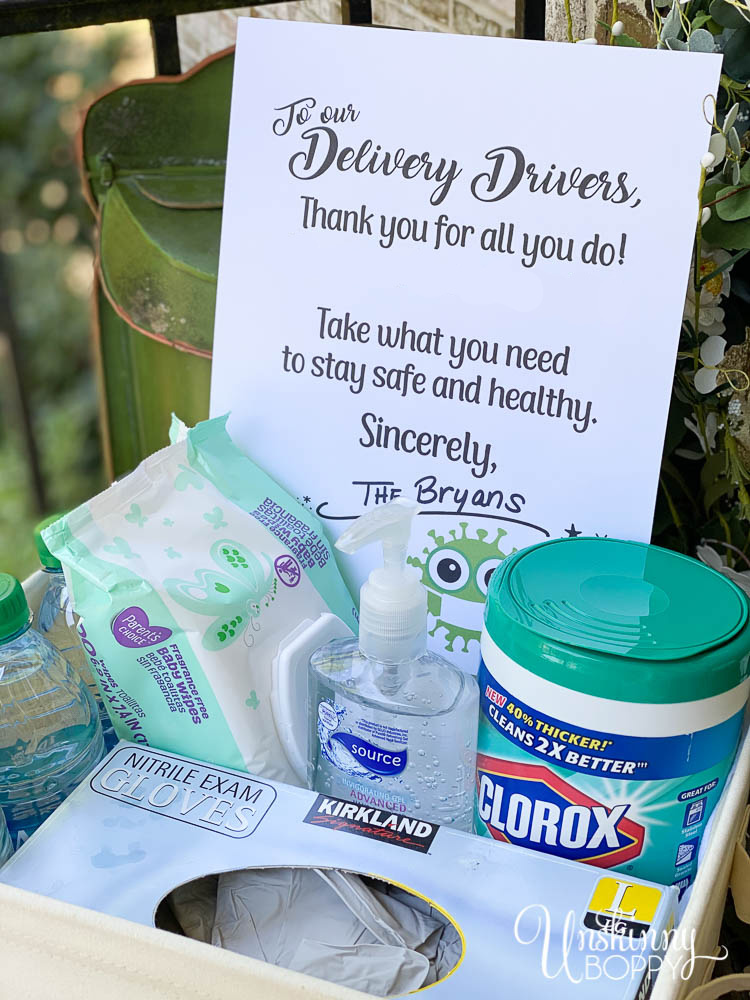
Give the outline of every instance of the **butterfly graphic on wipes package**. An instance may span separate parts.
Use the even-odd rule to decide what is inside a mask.
[[[243,636],[248,647],[254,644],[254,632],[260,628],[258,621],[262,605],[267,607],[274,598],[277,583],[272,558],[264,552],[255,554],[241,543],[228,539],[220,539],[211,546],[210,555],[219,569],[197,569],[194,580],[171,578],[164,581],[165,590],[175,602],[190,611],[202,615],[216,617],[207,629],[202,642],[204,648],[212,652],[228,646]]]
[[[140,506],[136,503],[131,504],[130,512],[125,514],[125,520],[138,526],[139,527],[143,527],[148,519],[143,513]]]

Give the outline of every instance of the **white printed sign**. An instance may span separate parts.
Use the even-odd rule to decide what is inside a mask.
[[[320,515],[334,537],[358,514],[401,493],[416,497],[423,509],[415,527],[411,558],[429,588],[433,648],[475,665],[487,580],[496,564],[512,550],[552,537],[601,534],[648,541],[697,209],[698,164],[710,137],[701,102],[718,87],[720,56],[243,19],[239,27],[220,262],[211,405],[213,415],[231,410],[230,433],[263,468]],[[350,562],[357,586],[380,556],[373,548]],[[668,119],[653,102],[669,93]]]

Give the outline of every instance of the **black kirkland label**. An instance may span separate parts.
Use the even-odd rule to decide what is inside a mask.
[[[307,824],[350,833],[422,853],[427,853],[439,829],[438,824],[373,807],[353,803],[326,795],[319,795],[303,821]]]

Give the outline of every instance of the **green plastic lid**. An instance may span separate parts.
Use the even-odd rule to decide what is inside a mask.
[[[49,550],[42,536],[41,532],[47,527],[59,520],[62,515],[58,513],[50,516],[39,522],[34,529],[34,537],[37,550],[41,564],[44,568],[59,571],[62,569],[61,563]]]
[[[557,683],[603,697],[642,702],[688,701],[713,696],[735,687],[747,675],[750,640],[747,597],[729,579],[692,558],[656,546],[604,538],[577,538],[550,541],[525,549],[506,560],[491,579],[485,616],[487,629],[494,642],[519,664]]]
[[[4,642],[19,633],[29,621],[30,612],[27,600],[21,585],[17,579],[9,574],[0,573],[0,643]]]

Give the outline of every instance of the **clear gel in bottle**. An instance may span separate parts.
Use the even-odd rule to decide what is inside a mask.
[[[336,639],[319,648],[310,659],[309,684],[308,784],[319,792],[389,812],[404,814],[470,832],[473,828],[474,778],[478,712],[477,680],[426,649],[427,594],[416,573],[405,565],[411,522],[417,508],[415,501],[399,498],[362,516],[340,536],[336,547],[349,554],[374,541],[383,542],[383,566],[373,571],[361,590],[359,638]]]

